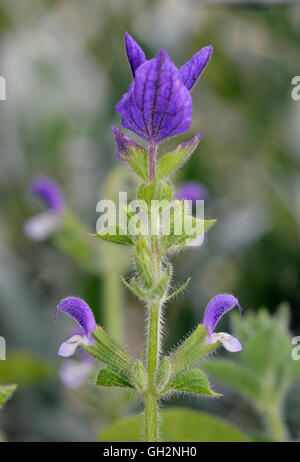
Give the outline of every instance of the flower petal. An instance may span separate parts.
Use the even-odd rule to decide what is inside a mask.
[[[31,183],[30,188],[30,192],[34,195],[41,199],[48,208],[52,211],[56,213],[60,212],[64,209],[65,203],[63,194],[60,188],[57,183],[50,178],[44,177],[39,177]]]
[[[233,308],[237,305],[241,313],[242,309],[237,298],[232,295],[228,294],[222,294],[215,297],[210,301],[205,310],[203,322],[205,327],[209,330],[208,334],[211,334],[218,322],[225,313]]]
[[[66,357],[72,356],[76,350],[83,338],[79,335],[74,335],[69,339],[61,344],[58,353],[59,356]]]
[[[24,234],[30,239],[34,241],[38,241],[39,242],[46,239],[54,232],[59,228],[60,224],[60,216],[51,212],[44,212],[46,213],[41,213],[32,217],[25,222],[23,228]]]
[[[93,370],[94,366],[92,361],[85,361],[67,360],[64,361],[60,370],[59,375],[61,382],[67,387],[74,389],[79,387],[85,384],[89,378]]]
[[[242,350],[242,346],[238,339],[226,333],[227,337],[222,339],[221,341],[225,349],[230,352],[237,352]]]
[[[139,66],[145,62],[146,60],[145,54],[141,48],[133,38],[126,32],[125,35],[125,46],[128,59],[131,69],[133,76],[135,75],[135,72]]]
[[[213,52],[213,48],[211,45],[203,48],[192,57],[192,59],[182,66],[179,70],[180,77],[182,81],[188,90],[191,90],[196,83],[202,72],[208,63]]]
[[[55,316],[56,318],[60,310],[64,312],[75,319],[82,328],[87,335],[91,338],[91,332],[96,328],[96,324],[93,313],[90,308],[84,300],[74,297],[68,297],[61,301],[56,310]]]
[[[130,139],[121,132],[117,127],[113,126],[111,126],[111,128],[115,136],[116,146],[117,147],[116,151],[117,159],[125,161],[130,160],[131,156],[134,151],[142,151],[146,153],[144,147],[140,145],[133,140]]]
[[[116,109],[122,116],[122,122],[124,127],[133,131],[145,139],[150,142],[158,143],[168,138],[177,134],[188,130],[191,122],[192,110],[192,102],[191,97],[186,87],[182,83],[177,68],[172,62],[165,50],[161,50],[159,54],[153,59],[145,62],[136,70],[135,77],[129,88],[128,93],[123,96],[120,102],[116,105]]]
[[[205,200],[207,197],[207,191],[205,187],[199,182],[195,181],[186,181],[180,185],[177,195],[177,199],[180,200],[190,200],[194,203],[198,200]]]

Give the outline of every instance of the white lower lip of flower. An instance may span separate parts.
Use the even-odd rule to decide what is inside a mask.
[[[227,351],[233,352],[237,352],[242,350],[242,346],[238,340],[236,338],[229,334],[225,332],[222,332],[218,333],[213,333],[209,338],[207,341],[207,344],[213,344],[218,342],[222,343],[222,344]]]
[[[73,355],[80,344],[89,345],[89,341],[87,337],[87,336],[74,335],[69,339],[61,344],[61,345],[58,352],[59,356],[68,357]]]

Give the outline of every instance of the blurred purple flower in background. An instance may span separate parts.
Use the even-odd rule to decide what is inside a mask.
[[[88,345],[93,345],[93,339],[92,332],[96,327],[96,323],[92,311],[88,305],[84,300],[74,297],[67,297],[60,302],[58,306],[55,314],[55,318],[57,318],[59,311],[62,311],[70,316],[77,321],[80,326],[82,330],[79,334],[74,334],[66,341],[61,344],[58,354],[61,356],[66,357],[72,356],[76,350],[81,344]]]
[[[127,32],[125,38],[126,51],[133,76],[133,80],[129,87],[128,92],[124,94],[121,100],[116,106],[116,110],[122,117],[122,123],[125,128],[132,130],[151,144],[157,144],[174,135],[188,131],[192,116],[192,100],[189,92],[195,84],[210,58],[213,50],[212,46],[204,47],[187,63],[178,69],[173,63],[165,50],[161,50],[154,59],[146,60],[145,54],[140,47]]]
[[[194,206],[196,202],[198,200],[203,200],[207,199],[208,195],[207,189],[199,182],[195,181],[187,181],[179,185],[179,188],[176,196],[178,200],[191,200],[193,204]]]
[[[206,342],[208,344],[212,344],[217,342],[221,342],[225,349],[231,352],[237,352],[242,350],[242,346],[238,340],[234,337],[229,334],[224,332],[216,333],[213,332],[217,324],[224,314],[236,306],[238,307],[241,314],[242,309],[239,303],[237,298],[232,295],[228,294],[222,294],[215,297],[211,300],[207,306],[204,314],[204,318],[203,322],[205,327],[208,331]]]
[[[65,203],[64,196],[61,189],[55,181],[47,177],[39,177],[30,184],[29,190],[31,194],[39,198],[47,208],[47,210],[34,216],[26,221],[23,229],[26,236],[32,240],[37,241],[42,241],[48,237],[59,228],[61,220],[61,215],[65,207]]]

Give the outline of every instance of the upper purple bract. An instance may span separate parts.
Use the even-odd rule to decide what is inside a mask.
[[[232,295],[228,294],[222,294],[215,297],[210,301],[205,310],[203,322],[206,329],[208,329],[208,336],[212,333],[215,327],[224,314],[236,306],[238,306],[241,313],[242,309],[239,303],[237,298]]]
[[[63,194],[60,188],[56,182],[50,178],[46,177],[39,177],[31,183],[30,188],[30,192],[35,195],[43,201],[47,208],[56,213],[60,213],[64,209],[65,203]]]
[[[133,38],[126,32],[125,35],[125,46],[128,59],[131,69],[133,76],[135,75],[135,72],[138,67],[146,61],[146,57],[142,49],[141,48]]]
[[[55,315],[56,318],[60,310],[64,312],[75,319],[81,327],[85,333],[90,337],[92,332],[96,327],[96,323],[92,311],[88,305],[85,301],[79,298],[73,297],[67,297],[60,302],[57,308]]]
[[[186,181],[180,185],[177,195],[177,199],[182,200],[190,200],[194,203],[198,200],[205,200],[207,197],[207,191],[205,187],[200,183],[196,181]]]
[[[147,60],[142,50],[130,35],[126,33],[125,38],[126,51],[131,69],[134,77],[127,92],[116,106],[116,111],[121,114],[123,126],[133,131],[150,143],[159,143],[170,137],[188,130],[191,122],[192,114],[192,101],[189,91],[196,82],[212,54],[212,47],[207,47],[201,50],[187,63],[178,70],[173,63],[165,50],[161,50],[154,59]]]
[[[182,66],[179,70],[180,77],[182,81],[189,91],[191,90],[196,83],[200,76],[202,72],[208,63],[211,57],[214,48],[210,45],[203,48],[197,53],[192,57],[192,59]]]

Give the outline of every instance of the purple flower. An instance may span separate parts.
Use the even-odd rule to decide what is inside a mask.
[[[25,222],[23,230],[26,236],[35,241],[41,241],[45,239],[60,227],[61,215],[65,207],[65,203],[63,194],[57,183],[51,179],[46,177],[39,177],[30,184],[29,191],[41,200],[47,208],[46,211],[36,215]]]
[[[182,200],[190,200],[195,204],[197,200],[205,200],[208,196],[206,188],[199,182],[195,181],[186,181],[180,185],[179,189],[177,193],[177,199]]]
[[[212,46],[206,47],[201,50],[187,63],[178,70],[173,63],[165,50],[161,50],[154,59],[147,60],[142,50],[130,35],[126,33],[125,38],[126,51],[133,76],[133,80],[127,92],[116,106],[116,110],[122,117],[122,123],[125,128],[132,130],[151,144],[157,144],[174,135],[188,131],[192,116],[192,101],[189,91],[193,87],[210,58],[213,50]]]
[[[56,213],[60,213],[64,209],[65,203],[63,194],[60,188],[56,182],[50,178],[46,177],[39,177],[31,183],[30,188],[30,192],[34,195],[41,199],[49,210]]]
[[[233,352],[237,352],[242,350],[242,346],[238,340],[234,337],[229,334],[224,332],[216,333],[213,332],[217,324],[224,314],[236,306],[238,306],[240,313],[242,310],[237,298],[232,295],[227,294],[223,294],[215,297],[211,300],[207,306],[204,314],[204,318],[203,322],[205,327],[208,331],[206,342],[208,344],[212,344],[217,342],[221,342],[226,350]]]
[[[90,308],[84,300],[74,297],[68,297],[63,299],[58,306],[55,315],[55,319],[60,311],[64,312],[75,319],[80,326],[83,332],[73,334],[67,341],[63,342],[59,349],[58,355],[66,357],[73,355],[75,351],[80,344],[89,345],[93,345],[93,340],[92,331],[96,329],[96,324],[93,313]]]

